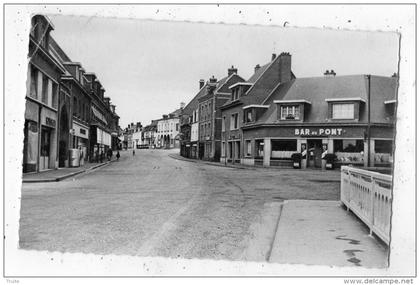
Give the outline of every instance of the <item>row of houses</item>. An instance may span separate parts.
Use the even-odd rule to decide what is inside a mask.
[[[200,79],[198,92],[182,111],[181,118],[181,139],[180,154],[185,157],[229,163],[239,163],[249,165],[274,166],[291,166],[291,154],[298,153],[307,154],[307,167],[321,167],[322,160],[327,153],[335,153],[338,164],[348,164],[368,166],[388,166],[392,164],[393,143],[394,139],[397,85],[397,76],[352,75],[338,76],[333,70],[324,72],[322,77],[297,78],[292,70],[292,55],[284,52],[279,55],[273,54],[270,61],[263,65],[256,65],[252,76],[246,80],[238,75],[237,69],[232,66],[225,77],[219,80],[213,76],[206,82]]]
[[[102,152],[106,153],[109,148],[116,149],[118,144],[118,130],[119,118],[109,97],[105,97],[105,90],[95,73],[85,71],[80,63],[72,61],[50,34],[55,27],[48,17],[41,15],[36,15],[32,18],[29,45],[29,56],[25,116],[23,163],[23,172],[35,172],[62,167],[76,166],[73,161],[80,161],[78,165],[86,161],[94,161]]]
[[[180,108],[168,114],[163,114],[161,119],[152,120],[150,124],[144,127],[140,122],[128,124],[128,127],[123,130],[120,137],[122,143],[121,147],[122,149],[143,148],[179,148],[180,144],[179,136],[180,130],[180,115],[185,105],[181,102]]]

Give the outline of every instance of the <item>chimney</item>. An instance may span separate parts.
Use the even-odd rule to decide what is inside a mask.
[[[236,67],[235,69],[233,65],[232,64],[231,68],[228,69],[228,76],[231,76],[233,74],[237,74],[238,69]]]
[[[105,104],[106,104],[109,109],[110,107],[110,98],[108,97],[104,97],[104,99],[103,99]]]
[[[286,52],[282,52],[280,55],[279,63],[280,67],[280,82],[282,83],[290,81],[292,79],[291,72],[291,57],[290,53]]]
[[[217,79],[214,77],[214,74],[209,80],[210,83],[217,83]]]
[[[276,54],[274,52],[272,55],[271,61],[275,60],[276,56]]]
[[[110,107],[112,112],[115,113],[115,111],[116,105],[111,104]]]
[[[205,80],[204,79],[200,79],[199,82],[199,89],[200,91],[203,87],[205,83]]]
[[[254,69],[254,73],[255,73],[260,69],[260,65],[258,64],[257,64]]]
[[[180,109],[184,109],[185,108],[185,104],[186,103],[182,102],[180,104]]]

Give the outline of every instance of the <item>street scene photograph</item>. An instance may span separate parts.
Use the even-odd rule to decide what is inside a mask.
[[[286,21],[280,26],[244,25],[65,15],[58,12],[31,14],[27,37],[26,92],[24,96],[21,154],[21,186],[17,248],[24,251],[103,256],[154,257],[176,260],[204,260],[266,264],[304,265],[385,270],[391,266],[394,164],[399,158],[395,155],[400,76],[399,68],[400,33],[390,32],[291,27]]]

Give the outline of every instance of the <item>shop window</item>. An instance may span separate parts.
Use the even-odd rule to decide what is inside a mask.
[[[245,156],[251,156],[251,140],[246,140],[245,143]]]
[[[392,153],[392,150],[393,144],[392,140],[375,140],[375,153]]]
[[[272,140],[271,143],[271,158],[278,159],[290,159],[293,153],[297,152],[297,140]]]
[[[272,143],[272,151],[297,151],[297,140],[272,140],[271,145]]]
[[[284,106],[280,106],[280,119],[283,120],[299,120],[300,118],[300,106],[298,105],[282,105]]]
[[[354,119],[354,103],[335,103],[333,104],[332,105],[332,119]]]
[[[236,114],[232,114],[231,116],[230,129],[233,130],[238,129],[238,113],[234,113]]]
[[[31,65],[30,67],[31,69],[30,77],[31,75],[30,82],[30,89],[29,96],[33,98],[37,99],[38,95],[38,71],[35,67]]]
[[[48,104],[48,78],[44,75],[42,75],[42,101],[44,104]]]
[[[364,148],[364,144],[363,140],[334,140],[334,152],[341,152],[354,153],[358,153],[363,152]]]
[[[255,157],[260,157],[260,158],[264,156],[264,141],[262,140],[255,140]]]

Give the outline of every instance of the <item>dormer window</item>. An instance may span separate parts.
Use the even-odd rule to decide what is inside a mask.
[[[337,98],[325,99],[326,102],[328,102],[328,119],[337,120],[359,120],[359,115],[360,103],[366,102],[362,98],[359,97],[355,98]]]
[[[249,123],[256,122],[265,111],[265,110],[269,108],[269,105],[248,105],[244,107],[243,108],[243,122],[245,123]]]
[[[248,109],[246,110],[245,111],[245,122],[248,123],[253,121],[252,114],[252,109]]]
[[[300,106],[298,105],[285,105],[280,107],[280,119],[283,120],[300,120]]]
[[[278,119],[281,121],[303,121],[304,117],[304,108],[306,104],[310,105],[311,103],[309,101],[302,99],[298,99],[294,100],[274,100],[274,101],[278,106]]]
[[[231,100],[234,101],[239,100],[240,97],[247,92],[248,89],[253,85],[252,83],[244,82],[238,82],[228,87],[232,90]]]
[[[354,103],[334,103],[336,104],[332,104],[332,119],[354,119]]]

